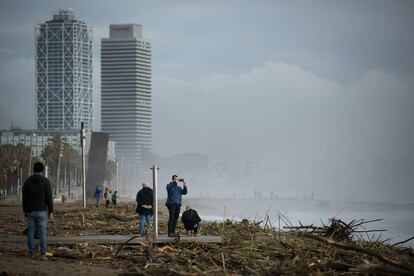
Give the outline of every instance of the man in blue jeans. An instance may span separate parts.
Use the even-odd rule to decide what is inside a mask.
[[[148,182],[144,181],[142,184],[142,188],[137,194],[136,198],[137,206],[136,211],[139,215],[139,231],[141,235],[145,235],[145,230],[144,225],[146,220],[147,225],[151,225],[151,217],[153,209],[152,207],[153,203],[153,191],[149,186]]]
[[[48,179],[41,174],[44,170],[44,165],[40,162],[36,162],[34,165],[34,174],[25,181],[22,192],[23,198],[23,210],[28,223],[27,240],[30,255],[33,259],[35,253],[34,242],[34,237],[35,231],[40,234],[40,251],[42,260],[47,260],[46,251],[47,253],[47,232],[48,218],[53,219],[53,203],[51,185]]]

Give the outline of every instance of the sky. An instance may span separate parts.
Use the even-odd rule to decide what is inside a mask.
[[[409,201],[414,193],[414,1],[175,1],[39,1],[0,0],[0,129],[9,128],[11,124],[25,128],[35,128],[34,37],[35,25],[50,19],[55,11],[62,7],[74,8],[76,18],[85,22],[93,28],[94,70],[94,130],[100,130],[100,39],[108,36],[109,23],[138,23],[144,26],[144,37],[150,40],[152,45],[153,147],[155,154],[166,156],[182,153],[199,153],[207,155],[211,163],[220,162],[228,164],[233,175],[241,174],[247,163],[255,165],[258,176],[242,180],[236,177],[228,186],[234,190],[238,181],[247,181],[247,185],[265,189],[276,186],[282,195],[309,195],[313,190],[322,198],[331,198],[382,201],[392,200]]]

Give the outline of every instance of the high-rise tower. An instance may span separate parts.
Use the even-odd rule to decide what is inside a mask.
[[[37,129],[42,131],[47,130],[76,130],[80,128],[80,123],[84,121],[86,129],[90,130],[92,125],[92,30],[82,21],[75,20],[74,12],[70,9],[60,9],[50,21],[40,24],[36,28],[36,55],[36,97]]]
[[[151,43],[143,38],[143,29],[141,25],[135,24],[125,24],[123,25],[110,25],[110,37],[102,39],[101,50],[101,128],[103,132],[109,133],[110,140],[115,141],[115,150],[117,158],[122,162],[134,165],[139,165],[143,159],[143,154],[151,148]]]

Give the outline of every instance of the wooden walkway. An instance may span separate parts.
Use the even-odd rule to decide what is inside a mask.
[[[64,245],[80,243],[85,243],[85,242],[97,244],[122,244],[124,243],[133,237],[133,235],[100,235],[96,236],[69,236],[65,237],[53,236],[48,237],[48,244],[60,244]],[[178,242],[185,243],[222,243],[222,240],[220,236],[182,236],[175,238],[168,237],[167,235],[160,235],[155,243],[161,244]],[[23,236],[0,237],[0,243],[26,243],[26,237],[22,235]],[[141,244],[146,243],[146,236],[138,236],[127,243],[130,244]]]

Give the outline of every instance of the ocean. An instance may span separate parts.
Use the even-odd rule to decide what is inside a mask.
[[[364,224],[365,228],[361,228],[358,230],[387,230],[383,232],[375,232],[367,234],[361,234],[363,239],[377,239],[381,240],[389,239],[388,244],[392,244],[409,238],[414,236],[414,203],[373,203],[359,202],[355,203],[333,202],[325,200],[271,199],[204,199],[186,198],[183,203],[183,208],[187,203],[193,208],[197,210],[203,220],[214,221],[214,220],[221,221],[225,218],[227,219],[240,220],[244,218],[256,221],[264,221],[267,215],[272,223],[272,226],[278,228],[279,224],[278,222],[279,214],[282,218],[280,227],[291,225],[308,225],[321,226],[329,223],[329,219],[334,217],[348,223],[355,219],[372,220],[383,219],[380,221]],[[414,239],[404,244],[407,246],[414,247]]]

